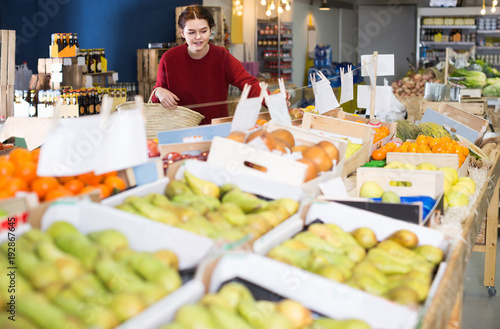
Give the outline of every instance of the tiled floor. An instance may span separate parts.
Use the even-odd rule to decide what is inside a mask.
[[[489,297],[487,288],[483,286],[484,264],[484,253],[473,252],[465,273],[464,284],[463,326],[463,329],[496,329],[500,328],[500,233],[497,245],[496,278],[496,284],[497,294],[493,297]]]

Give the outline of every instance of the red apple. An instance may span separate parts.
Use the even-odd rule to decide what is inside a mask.
[[[158,149],[158,145],[154,140],[150,139],[147,140],[148,154],[149,158],[157,157],[160,156],[160,153]]]

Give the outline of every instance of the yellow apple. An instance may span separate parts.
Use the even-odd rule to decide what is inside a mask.
[[[422,170],[433,170],[433,171],[437,170],[437,168],[434,164],[426,162],[422,163],[417,166],[417,169]]]
[[[446,179],[448,179],[451,184],[452,185],[456,184],[456,183],[458,180],[458,174],[457,170],[451,167],[442,167],[437,170],[442,171],[443,171]]]

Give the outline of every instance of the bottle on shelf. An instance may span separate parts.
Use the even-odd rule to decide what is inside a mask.
[[[101,54],[100,49],[96,49],[95,52],[95,60],[96,70],[95,68],[96,73],[98,73],[102,72],[101,67]]]
[[[36,117],[37,115],[37,95],[36,90],[30,90],[30,104],[28,112],[29,117]]]

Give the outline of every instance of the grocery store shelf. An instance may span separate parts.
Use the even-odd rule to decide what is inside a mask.
[[[475,49],[478,50],[500,50],[500,46],[479,46]]]
[[[475,45],[475,42],[442,42],[428,41],[424,41],[426,42],[421,42],[422,47],[423,46],[432,47],[430,46],[437,47],[435,46],[443,47],[466,46],[471,47]]]
[[[500,34],[500,30],[477,30],[476,32],[478,33],[485,34]]]
[[[292,73],[293,71],[293,69],[291,68],[285,68],[283,69],[282,67],[281,72],[283,74]],[[276,69],[265,68],[264,71],[265,72],[276,72],[278,71],[277,67]]]
[[[428,26],[423,26],[420,28],[425,29],[476,29],[476,25],[462,25],[464,26],[458,25],[426,25]]]
[[[258,48],[263,49],[278,49],[278,46],[258,46]],[[280,47],[282,50],[290,50],[294,47],[291,45],[284,45]]]
[[[267,61],[276,61],[279,59],[276,57],[267,57],[265,58],[261,58],[262,60]],[[293,61],[293,58],[289,57],[285,58],[281,57],[283,58],[280,58],[280,61],[285,62],[289,62]]]
[[[428,57],[421,57],[420,60],[436,60],[436,57],[435,55],[434,57],[432,56]],[[445,60],[445,57],[442,57],[440,56],[438,57],[437,58],[440,62],[441,61]]]
[[[259,34],[258,37],[260,39],[267,39],[272,38],[274,39],[278,37],[278,34]],[[292,38],[293,36],[293,34],[281,34],[280,38]]]

